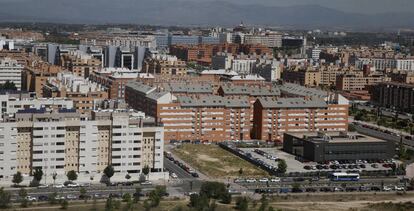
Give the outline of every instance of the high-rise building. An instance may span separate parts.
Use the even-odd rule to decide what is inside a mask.
[[[21,65],[15,60],[8,58],[3,58],[5,59],[0,59],[0,84],[4,85],[7,81],[12,82],[13,82],[18,90],[22,89],[21,88],[21,84],[22,72],[24,67]]]

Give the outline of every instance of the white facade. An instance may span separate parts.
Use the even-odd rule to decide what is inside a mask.
[[[155,125],[153,118],[146,118],[144,113],[131,110],[111,110],[93,111],[91,115],[79,114],[72,110],[34,111],[28,111],[20,112],[0,122],[0,171],[0,182],[11,182],[12,175],[19,171],[27,175],[35,168],[42,168],[44,175],[49,177],[55,173],[62,177],[70,170],[74,170],[84,177],[102,175],[104,168],[109,165],[113,165],[115,172],[115,177],[123,179],[129,173],[133,178],[138,179],[143,167],[148,166],[152,172],[163,173],[163,161],[164,129]],[[22,143],[31,143],[32,147],[28,145],[23,146]],[[31,156],[33,160],[24,161],[24,160]],[[16,151],[20,153],[26,154],[16,154]]]
[[[13,82],[18,90],[22,89],[21,88],[21,75],[23,70],[23,66],[19,64],[18,63],[17,61],[9,58],[5,58],[0,60],[0,84],[4,84],[7,81]]]
[[[240,74],[247,74],[251,73],[254,66],[256,62],[256,60],[254,59],[234,59],[232,62],[232,70]]]

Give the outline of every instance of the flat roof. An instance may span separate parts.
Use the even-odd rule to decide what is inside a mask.
[[[377,143],[381,142],[382,143],[386,143],[387,141],[379,139],[369,136],[365,135],[355,132],[346,132],[348,133],[342,132],[310,132],[298,133],[294,132],[296,133],[287,133],[287,134],[307,141],[317,143],[353,143],[362,142]]]

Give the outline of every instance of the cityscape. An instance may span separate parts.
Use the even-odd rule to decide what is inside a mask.
[[[205,211],[348,210],[375,211],[414,210],[414,24],[407,20],[413,15],[414,4],[398,0],[393,5],[383,2],[364,15],[359,7],[373,0],[355,1],[349,6],[320,0],[290,2],[282,0],[278,3],[262,0],[256,2],[224,0],[214,1],[162,1],[121,0],[118,8],[109,1],[62,1],[63,6],[49,0],[0,0],[0,209],[6,210]],[[280,14],[273,14],[271,9],[280,10]]]

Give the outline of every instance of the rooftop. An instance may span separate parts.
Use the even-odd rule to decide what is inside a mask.
[[[258,100],[264,108],[316,108],[325,108],[327,107],[327,103],[321,99],[314,99],[310,100],[310,99],[307,100],[303,98],[280,98],[276,100],[277,99],[265,98],[259,98]]]
[[[336,143],[345,143],[366,142],[370,142],[374,143],[379,142],[386,142],[385,140],[377,139],[373,137],[360,134],[356,132],[329,132],[325,133],[319,132],[306,132],[304,133],[288,133],[288,134],[298,138],[303,139],[310,142],[319,143],[323,142]]]

